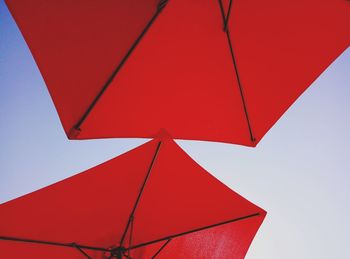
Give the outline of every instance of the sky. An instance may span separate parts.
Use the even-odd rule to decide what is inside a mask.
[[[348,48],[310,87],[295,103],[266,135],[255,149],[236,145],[199,141],[176,141],[187,152],[202,166],[231,188],[267,211],[268,215],[258,233],[246,257],[248,259],[327,259],[331,258],[344,259],[350,258],[350,251],[347,247],[350,243],[350,167],[349,163],[350,125],[350,48]],[[0,203],[7,201],[38,189],[80,172],[116,156],[147,141],[143,139],[120,139],[73,141],[67,139],[40,73],[19,31],[9,13],[3,1],[0,1]]]

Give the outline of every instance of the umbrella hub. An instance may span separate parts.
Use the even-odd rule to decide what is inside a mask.
[[[126,248],[122,246],[117,247],[113,248],[110,252],[111,254],[109,258],[114,258],[119,259],[128,258],[132,259],[131,258],[127,256],[126,252]]]

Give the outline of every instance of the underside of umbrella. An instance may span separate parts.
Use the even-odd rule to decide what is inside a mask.
[[[169,138],[159,138],[84,172],[42,189],[0,205],[0,258],[7,258],[116,258],[243,258],[255,234],[266,215],[265,211],[245,199],[231,190],[208,173],[196,163]]]
[[[341,54],[350,44],[350,2],[343,0],[310,0],[306,1],[268,0],[264,1],[252,0],[209,0],[193,1],[183,0],[73,1],[6,0],[9,7],[39,67],[53,99],[68,138],[77,139],[120,137],[153,137],[163,127],[176,139],[209,140],[255,146],[286,110],[335,58]]]

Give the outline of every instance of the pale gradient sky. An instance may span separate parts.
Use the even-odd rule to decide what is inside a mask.
[[[350,259],[350,227],[350,167],[349,163],[350,129],[350,47],[315,82],[270,131],[255,149],[233,145],[205,142],[177,141],[197,162],[229,186],[267,211],[268,215],[251,247],[246,259]],[[60,180],[100,163],[145,142],[140,139],[121,139],[86,141],[68,141],[64,133],[56,112],[40,74],[30,53],[4,3],[0,0],[0,196],[0,203],[9,200]]]

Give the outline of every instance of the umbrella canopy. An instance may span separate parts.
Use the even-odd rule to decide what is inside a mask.
[[[0,258],[7,258],[84,258],[186,258],[244,258],[251,241],[266,215],[265,211],[250,202],[231,190],[208,173],[195,162],[172,140],[165,137],[161,137],[91,169],[42,189],[0,205]]]
[[[68,138],[79,139],[117,137],[154,137],[161,127],[167,129],[174,138],[183,139],[209,140],[255,146],[266,133],[295,100],[316,78],[350,43],[350,2],[345,0],[310,0],[306,1],[268,0],[264,1],[252,0],[205,0],[197,1],[179,0],[77,1],[5,0],[30,48],[52,96]]]

